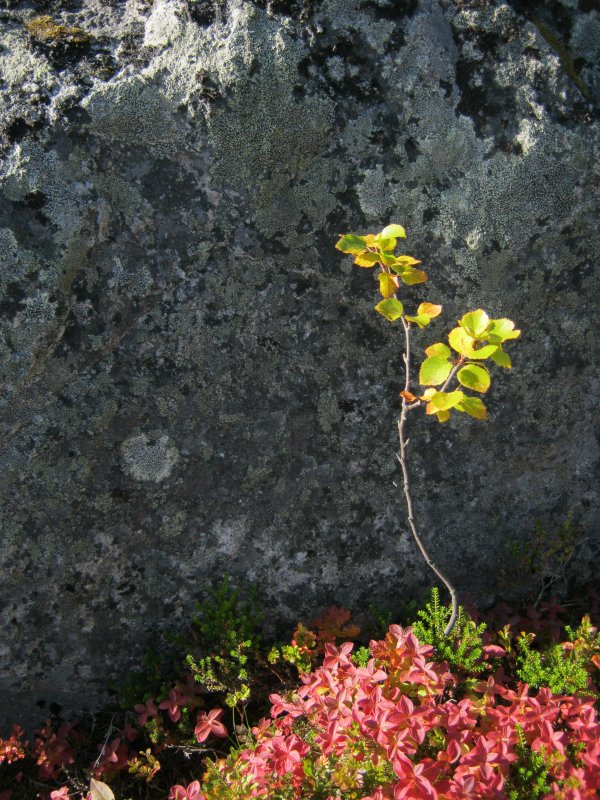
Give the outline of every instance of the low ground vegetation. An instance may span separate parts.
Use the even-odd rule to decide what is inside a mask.
[[[586,600],[590,615],[552,600],[518,613],[501,604],[484,617],[462,607],[450,637],[443,634],[451,609],[441,604],[437,589],[405,625],[388,624],[383,614],[372,613],[374,638],[354,624],[349,610],[333,607],[309,624],[298,624],[289,644],[275,645],[261,640],[256,610],[224,581],[202,607],[189,632],[179,637],[169,658],[152,655],[144,672],[130,677],[123,693],[125,711],[114,708],[74,723],[55,716],[29,737],[16,725],[11,735],[0,741],[0,800],[98,800],[150,798],[177,800],[245,800],[249,798],[333,800],[456,800],[466,798],[575,800],[597,797],[600,786],[600,726],[597,719],[600,637],[593,621],[600,610],[600,597],[591,591]]]

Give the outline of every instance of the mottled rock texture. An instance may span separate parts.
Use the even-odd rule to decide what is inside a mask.
[[[594,536],[598,531],[598,321],[599,317],[598,146],[600,16],[588,0],[509,3],[492,0],[4,0],[0,14],[0,125],[1,481],[2,485],[0,690],[2,723],[28,714],[38,701],[73,709],[98,703],[159,633],[181,627],[211,582],[228,570],[242,586],[255,583],[273,621],[294,621],[330,603],[394,608],[432,583],[411,539],[396,489],[395,424],[402,373],[398,331],[374,314],[374,279],[332,248],[340,232],[378,230],[392,220],[408,227],[407,252],[424,260],[431,284],[405,291],[404,297],[444,303],[446,314],[419,338],[424,346],[438,339],[462,311],[479,306],[514,319],[525,334],[512,348],[515,370],[497,375],[490,393],[491,422],[412,420],[412,466],[418,513],[431,550],[460,588],[482,603],[516,591],[508,541],[528,541],[536,520],[556,526],[572,511],[588,538],[573,562],[582,580],[593,575]],[[27,24],[40,15],[50,17],[49,30]]]

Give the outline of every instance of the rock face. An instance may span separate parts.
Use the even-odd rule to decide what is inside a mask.
[[[494,0],[63,0],[5,2],[0,13],[0,128],[1,134],[0,241],[2,486],[0,683],[3,725],[53,701],[70,710],[99,703],[158,633],[181,627],[210,583],[228,571],[242,587],[253,582],[275,621],[293,621],[334,602],[361,609],[372,603],[391,608],[432,583],[409,534],[396,481],[395,418],[403,381],[399,333],[372,311],[377,296],[370,271],[354,269],[333,247],[339,232],[376,230],[398,221],[410,232],[406,250],[424,261],[431,283],[405,291],[405,300],[442,302],[446,313],[415,342],[419,348],[439,339],[465,310],[480,307],[515,320],[525,333],[512,349],[514,370],[496,375],[489,399],[492,422],[412,420],[411,466],[419,519],[433,554],[459,586],[482,603],[515,590],[508,542],[531,538],[535,521],[557,526],[572,511],[587,537],[573,561],[582,579],[589,578],[598,524],[597,324],[599,311],[598,126],[600,16],[586,0],[511,5]]]

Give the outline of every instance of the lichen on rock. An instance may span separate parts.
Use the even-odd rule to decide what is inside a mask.
[[[594,12],[566,2],[549,5],[481,0],[322,0],[166,0],[118,3],[80,0],[51,4],[52,26],[85,31],[89,41],[71,53],[31,39],[31,4],[17,4],[2,16],[0,108],[0,320],[3,513],[0,558],[5,579],[0,596],[15,621],[0,656],[0,687],[11,700],[3,710],[7,723],[37,701],[58,702],[71,709],[97,701],[141,652],[152,634],[186,618],[213,577],[227,570],[239,584],[255,581],[277,627],[336,602],[359,610],[373,603],[393,609],[399,597],[419,594],[429,580],[412,545],[395,491],[394,422],[402,379],[398,340],[373,318],[367,271],[351,271],[332,247],[340,233],[398,221],[408,229],[407,251],[422,259],[429,274],[432,300],[443,304],[448,325],[464,308],[481,306],[516,320],[525,333],[510,384],[489,400],[495,422],[476,430],[460,424],[451,433],[421,423],[413,435],[427,443],[412,454],[416,505],[436,556],[463,592],[469,591],[483,605],[503,590],[497,566],[507,560],[506,540],[573,511],[589,538],[572,563],[583,579],[592,574],[598,523],[595,321],[600,293],[597,252],[598,106],[581,92],[563,56],[541,31],[540,19],[567,48],[576,75],[595,92]],[[421,297],[416,286],[405,297],[409,305]]]

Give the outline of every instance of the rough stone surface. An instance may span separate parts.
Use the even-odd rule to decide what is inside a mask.
[[[330,603],[393,607],[432,583],[407,530],[398,493],[394,422],[402,376],[398,333],[373,312],[375,289],[370,271],[356,270],[333,247],[339,232],[376,230],[395,220],[409,229],[408,252],[425,260],[430,286],[407,290],[404,297],[444,303],[445,316],[420,337],[423,347],[440,337],[462,311],[480,306],[517,320],[525,335],[514,347],[514,373],[496,375],[489,400],[493,420],[485,425],[462,419],[443,427],[423,418],[413,424],[411,467],[424,536],[459,588],[483,604],[507,591],[508,541],[530,537],[536,519],[552,527],[572,512],[588,536],[574,563],[582,580],[593,576],[594,537],[598,531],[598,255],[598,125],[600,17],[587,0],[511,4],[493,0],[53,0],[4,2],[0,11],[0,135],[1,471],[2,492],[0,681],[3,724],[53,701],[70,710],[100,702],[159,632],[181,626],[211,582],[228,570],[242,587],[254,582],[274,621],[294,621]],[[89,43],[36,41],[24,24],[40,13],[90,34]]]

